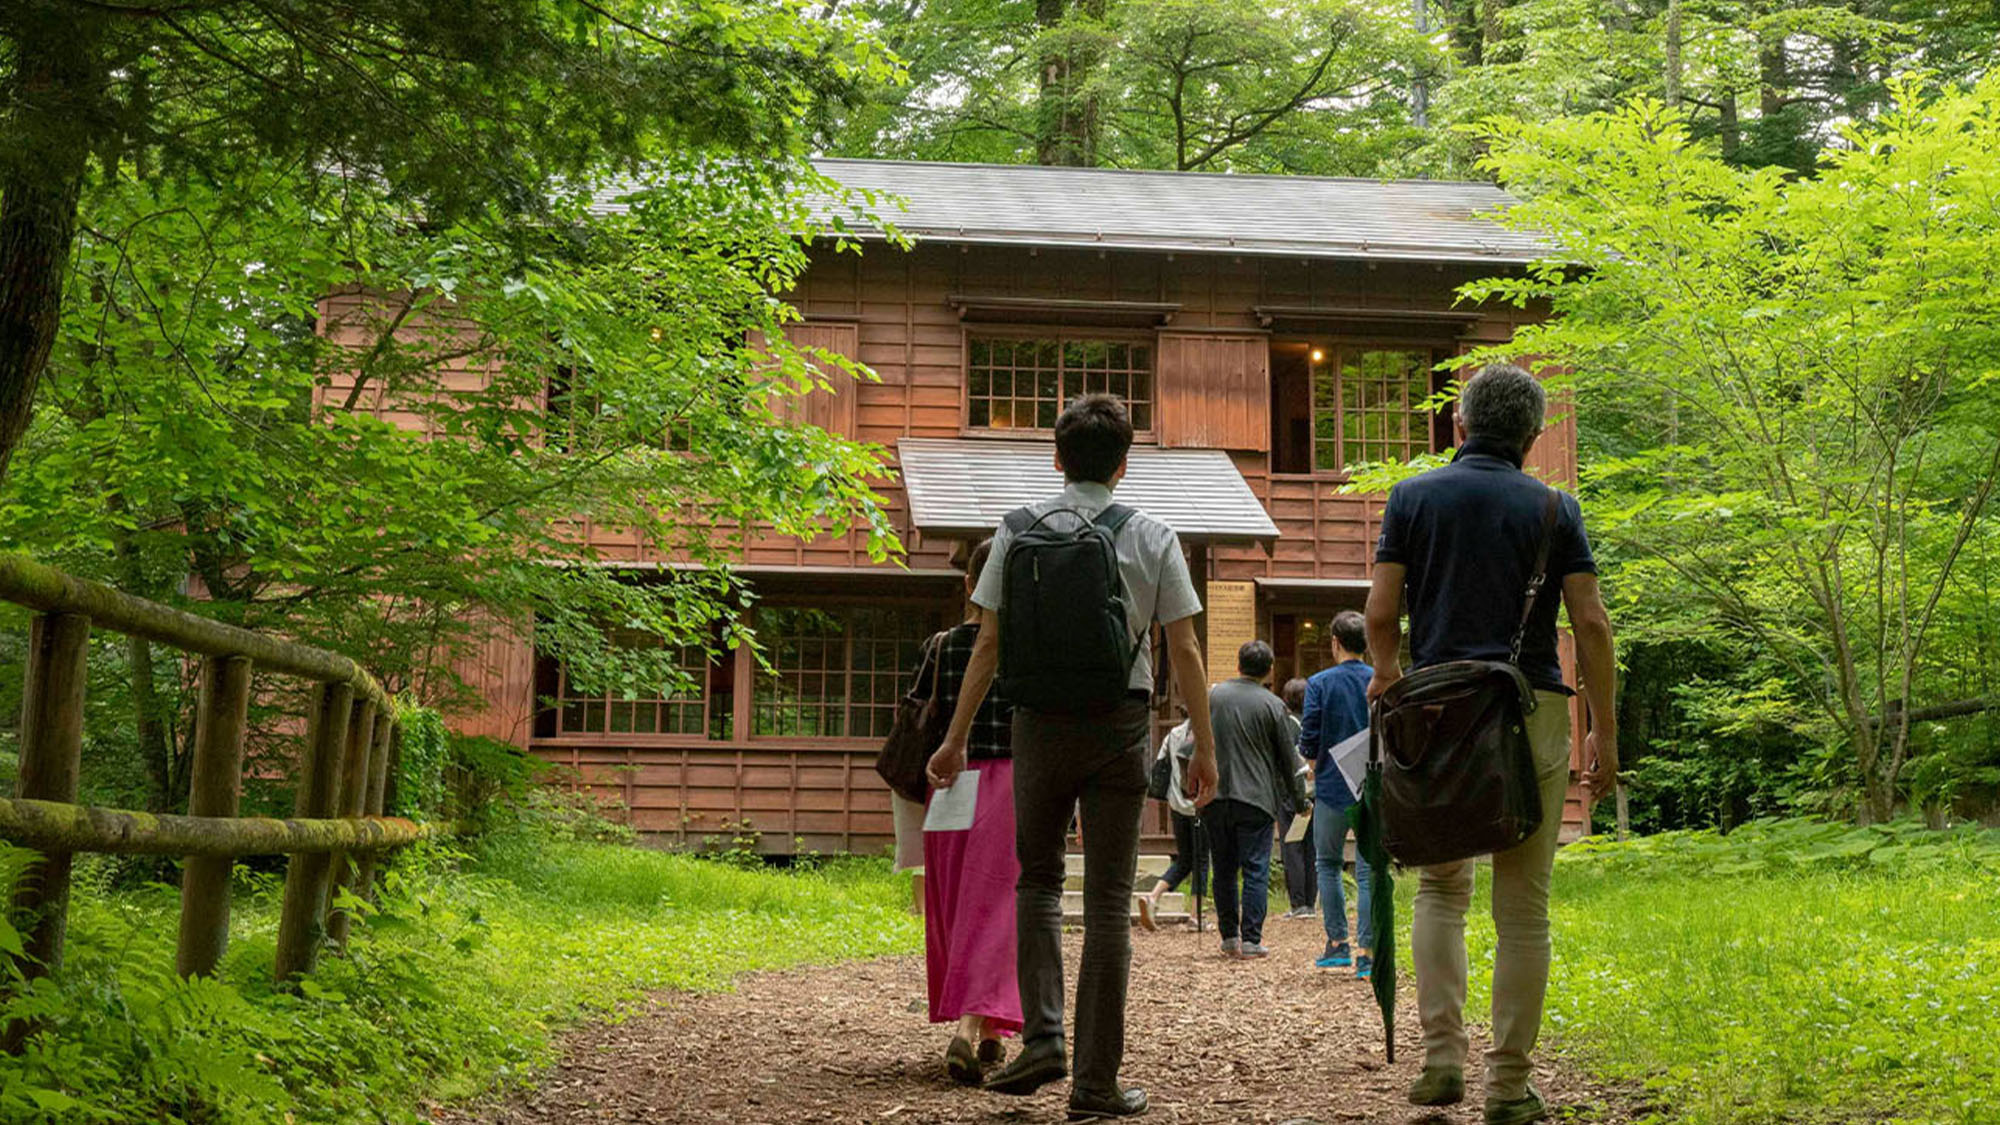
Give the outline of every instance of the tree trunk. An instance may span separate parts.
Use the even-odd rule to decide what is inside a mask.
[[[1099,108],[1096,95],[1089,89],[1104,52],[1095,44],[1065,37],[1052,49],[1045,49],[1039,72],[1036,157],[1039,164],[1088,167],[1096,165],[1099,131]],[[1036,0],[1036,20],[1045,35],[1059,27],[1071,9],[1100,22],[1105,14],[1105,0]]]
[[[1681,0],[1668,0],[1666,15],[1665,36],[1664,99],[1669,109],[1679,109],[1683,77],[1682,48]]]
[[[0,135],[0,478],[29,426],[35,392],[59,330],[62,288],[74,235],[87,151],[91,148],[85,107],[97,97],[105,78],[95,48],[95,20],[46,15],[22,21],[14,47],[15,73],[0,99],[12,105]]]
[[[1739,159],[1741,144],[1741,130],[1735,93],[1723,94],[1719,116],[1718,126],[1721,153],[1725,161],[1734,163]]]

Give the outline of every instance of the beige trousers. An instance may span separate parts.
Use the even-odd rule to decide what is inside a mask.
[[[1568,785],[1571,731],[1569,698],[1543,690],[1528,721],[1545,815],[1539,831],[1521,845],[1493,856],[1492,916],[1497,933],[1491,1017],[1493,1048],[1487,1052],[1486,1091],[1490,1099],[1511,1100],[1523,1097],[1530,1075],[1530,1056],[1538,1038],[1551,959],[1548,902],[1550,879]],[[1464,1017],[1468,971],[1464,924],[1474,885],[1475,859],[1423,868],[1414,905],[1412,953],[1427,1066],[1463,1066],[1470,1050]]]

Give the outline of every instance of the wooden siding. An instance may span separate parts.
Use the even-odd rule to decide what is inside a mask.
[[[789,420],[816,426],[831,433],[852,436],[856,433],[856,406],[859,384],[844,371],[829,365],[814,364],[829,386],[798,396],[785,396],[780,399],[779,414]],[[858,356],[858,326],[850,322],[808,322],[791,325],[784,333],[788,341],[797,347],[817,349],[853,360]]]
[[[1270,437],[1269,337],[1264,334],[1195,334],[1164,331],[1159,334],[1155,393],[1159,411],[1158,438],[1163,446],[1243,450],[1268,450]]]

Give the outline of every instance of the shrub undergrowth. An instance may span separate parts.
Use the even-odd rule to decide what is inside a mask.
[[[1563,850],[1551,890],[1556,953],[1545,1022],[1545,1041],[1600,1075],[1643,1088],[1661,1123],[1892,1122],[2000,1122],[2000,898],[2000,833],[1969,828],[1940,833],[1905,823],[1858,828],[1806,820],[1759,821],[1724,836],[1711,831],[1675,833],[1618,843],[1593,839]],[[1477,1012],[1489,1001],[1492,946],[1484,872],[1469,931]]]
[[[415,1120],[419,1105],[520,1082],[551,1058],[551,1034],[564,1024],[660,988],[716,989],[744,970],[917,949],[922,925],[907,913],[908,885],[881,861],[839,859],[792,871],[760,870],[577,838],[573,829],[531,818],[496,829],[466,855],[438,845],[407,850],[387,872],[381,898],[345,956],[325,958],[294,995],[269,984],[282,878],[240,869],[230,951],[215,980],[179,980],[173,970],[178,897],[171,886],[114,889],[81,863],[63,974],[0,1003],[0,1016],[39,1018],[44,1028],[18,1056],[0,1055],[0,1118],[8,1121],[305,1122]],[[0,846],[0,874],[28,854]]]

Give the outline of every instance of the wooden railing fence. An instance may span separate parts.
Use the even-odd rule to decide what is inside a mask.
[[[231,861],[245,855],[289,854],[274,972],[280,984],[312,968],[323,945],[345,943],[351,919],[334,905],[345,887],[371,890],[375,856],[434,833],[434,827],[381,816],[401,742],[393,704],[373,677],[346,657],[200,617],[75,577],[23,557],[0,554],[0,599],[33,609],[20,724],[17,796],[0,799],[0,838],[44,852],[44,862],[22,883],[12,905],[30,920],[24,934],[29,976],[54,972],[62,963],[73,855],[78,852],[184,855],[177,967],[181,975],[211,975],[225,950],[229,928]],[[145,639],[201,657],[188,816],[170,816],[77,805],[90,632],[94,627]],[[314,683],[293,819],[238,818],[252,670],[300,677]]]

